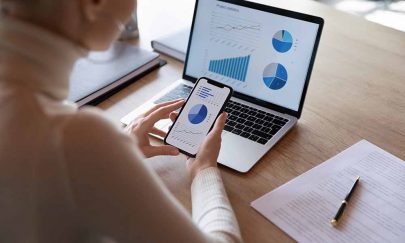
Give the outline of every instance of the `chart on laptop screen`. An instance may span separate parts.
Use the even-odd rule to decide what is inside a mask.
[[[312,23],[263,11],[216,0],[199,0],[197,14],[195,19],[186,74],[195,77],[206,76],[231,86],[238,92],[252,96],[294,110],[298,110],[299,105],[319,25]]]

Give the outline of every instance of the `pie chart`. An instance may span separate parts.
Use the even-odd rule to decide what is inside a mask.
[[[293,38],[291,34],[288,31],[284,30],[280,30],[273,36],[272,41],[273,46],[278,52],[283,53],[284,53],[290,50],[293,44]]]
[[[265,85],[269,88],[273,90],[278,90],[282,88],[286,85],[288,77],[287,71],[285,67],[282,65],[278,63],[272,63],[268,65],[264,68],[263,74],[263,78]]]
[[[208,110],[206,106],[202,104],[198,104],[194,106],[193,106],[189,112],[188,117],[189,121],[193,124],[198,124],[204,121],[207,116],[208,112]]]

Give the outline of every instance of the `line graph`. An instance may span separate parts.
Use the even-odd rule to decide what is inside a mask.
[[[233,15],[225,14],[214,11],[211,16],[210,25],[210,40],[212,43],[252,53],[258,48],[261,39],[262,31],[262,23],[257,22]]]
[[[193,128],[189,122],[185,123],[181,122],[177,122],[172,129],[171,132],[170,138],[178,143],[180,143],[186,145],[191,148],[192,148],[196,147],[198,143],[196,142],[203,133],[195,128],[194,126]]]
[[[245,25],[232,25],[228,24],[224,26],[218,26],[215,28],[227,31],[242,30],[249,29],[253,30],[257,30],[260,31],[261,26],[259,25],[243,26]]]
[[[186,134],[199,135],[203,133],[199,132],[195,132],[187,130],[177,130],[174,132],[179,133],[184,133]]]

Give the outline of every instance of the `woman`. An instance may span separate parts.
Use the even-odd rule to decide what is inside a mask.
[[[129,135],[121,131],[106,120],[98,110],[87,108],[79,111],[76,107],[65,102],[68,92],[69,75],[76,60],[85,54],[87,50],[105,50],[118,35],[121,25],[126,22],[135,6],[135,0],[0,0],[1,5],[0,30],[0,214],[0,242],[229,242],[241,242],[241,237],[235,217],[226,195],[216,163],[220,145],[220,136],[227,114],[220,115],[211,133],[207,137],[196,159],[188,162],[187,166],[192,182],[191,186],[193,209],[192,218],[188,215],[144,162],[143,157],[162,155],[178,155],[178,149],[168,146],[151,146],[147,134],[151,132],[162,134],[153,126],[158,120],[175,116],[173,112],[183,105],[183,101],[170,102],[157,106],[138,119],[130,126]]]

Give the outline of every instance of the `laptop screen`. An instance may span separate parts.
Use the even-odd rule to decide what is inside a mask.
[[[319,28],[319,24],[231,3],[214,0],[199,0],[196,11],[186,67],[185,74],[191,77],[198,78],[204,76],[231,86],[239,93],[298,112],[303,93]]]

